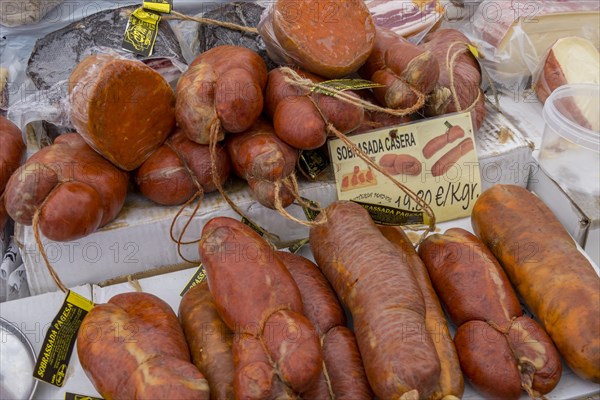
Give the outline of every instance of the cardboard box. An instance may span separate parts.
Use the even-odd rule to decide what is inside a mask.
[[[3,303],[0,309],[0,317],[4,318],[21,328],[32,343],[36,353],[39,353],[44,337],[50,323],[56,314],[65,297],[62,293],[56,292]],[[156,295],[165,301],[177,312],[181,298],[179,294],[194,274],[195,268],[179,271],[138,280],[143,291]],[[99,396],[82,369],[75,350],[66,377],[65,384],[61,389],[39,381],[34,399],[63,399],[66,392],[92,396]],[[546,398],[564,400],[582,398],[597,394],[600,390],[600,385],[578,378],[568,367],[564,366],[561,380],[556,388]],[[130,292],[135,290],[130,283],[121,283],[104,287],[96,285],[86,285],[73,289],[96,303],[102,303],[119,293]],[[459,227],[472,231],[469,218],[439,224],[439,229],[443,231],[452,227]],[[483,398],[466,382],[463,399],[479,399]],[[305,246],[302,250],[302,255],[311,258],[309,246]],[[523,392],[521,400],[528,399],[527,395]],[[594,266],[598,274],[598,267]]]

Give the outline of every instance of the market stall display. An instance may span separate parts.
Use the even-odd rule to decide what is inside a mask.
[[[494,79],[485,69],[489,48],[473,35],[472,20],[450,23],[442,18],[444,1],[419,1],[401,9],[402,22],[388,13],[399,8],[376,1],[320,2],[316,0],[201,5],[152,3],[104,11],[66,21],[28,50],[28,84],[46,90],[43,95],[15,96],[10,85],[25,77],[25,63],[14,63],[14,34],[9,29],[10,91],[8,118],[18,124],[11,137],[27,144],[29,160],[10,177],[4,197],[8,214],[17,220],[14,243],[19,244],[33,295],[85,283],[85,297],[94,300],[76,325],[61,318],[72,292],[54,319],[57,292],[12,303],[0,313],[30,336],[20,305],[38,301],[51,325],[33,344],[52,376],[32,372],[42,381],[34,398],[97,396],[109,398],[381,399],[538,398],[560,399],[599,393],[600,274],[540,199],[526,189],[536,170],[532,142],[488,100],[483,81],[497,94]],[[576,78],[594,81],[593,66],[577,75],[569,51],[573,42],[591,66],[597,57],[598,41],[583,25],[584,39],[559,37],[547,46],[533,82],[542,98]],[[600,16],[599,9],[566,4],[555,9],[543,6],[542,19],[560,10],[580,11],[586,20]],[[77,352],[68,368],[70,348],[62,339],[67,333],[77,336]],[[49,367],[53,348],[67,350],[63,365]],[[52,51],[68,44],[56,63],[48,61]],[[489,10],[490,2],[483,1],[476,14]],[[510,2],[510,10],[522,10],[520,2]],[[416,15],[433,19],[416,23]],[[586,130],[598,131],[592,120]]]

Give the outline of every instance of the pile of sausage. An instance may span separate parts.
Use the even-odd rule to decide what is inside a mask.
[[[2,203],[6,203],[6,212],[0,207],[0,223],[5,213],[21,224],[33,224],[33,207],[40,209],[41,232],[51,240],[68,241],[93,232],[115,218],[123,204],[123,182],[131,173],[142,194],[160,205],[179,205],[223,186],[231,172],[247,182],[257,201],[267,208],[287,207],[299,196],[293,175],[300,151],[320,148],[335,131],[347,134],[409,121],[424,115],[438,115],[473,108],[478,127],[485,113],[479,86],[481,77],[476,61],[467,48],[468,39],[456,30],[440,30],[427,36],[422,46],[413,45],[397,34],[376,26],[363,0],[355,0],[323,6],[312,0],[293,1],[277,0],[257,27],[271,58],[280,65],[294,67],[303,84],[292,84],[282,67],[269,71],[262,57],[248,48],[228,45],[215,47],[198,55],[180,78],[174,91],[159,73],[141,62],[107,54],[96,54],[83,59],[70,74],[68,90],[70,119],[80,138],[53,145],[42,160],[30,160],[6,192]],[[382,85],[371,91],[343,91],[352,100],[365,100],[384,107],[407,110],[403,117],[376,113],[305,85],[356,74]],[[391,173],[420,174],[421,163],[400,158],[382,161],[381,168]],[[79,227],[49,228],[50,220],[76,220]],[[469,141],[455,147],[449,157],[457,157],[473,149],[473,143]],[[25,177],[33,170],[36,176],[42,171],[53,176],[38,182]],[[75,210],[64,205],[65,195],[79,203]],[[444,166],[433,166],[434,176],[445,173]],[[85,175],[99,176],[99,183],[91,184]],[[305,10],[315,10],[319,22],[324,17],[328,23],[315,23],[315,15]],[[462,87],[478,88],[463,94]],[[457,64],[448,66],[447,55]],[[17,190],[27,193],[27,198],[17,194]],[[62,159],[70,160],[66,168]],[[18,148],[11,157],[20,155]]]
[[[205,224],[199,249],[208,279],[185,293],[179,308],[179,323],[171,309],[153,296],[137,293],[118,296],[90,311],[79,334],[78,349],[82,365],[100,393],[107,398],[120,394],[136,397],[243,399],[412,399],[451,399],[463,396],[465,378],[486,398],[518,399],[524,392],[536,398],[551,392],[561,379],[561,354],[575,374],[600,383],[600,324],[599,277],[545,205],[526,189],[498,184],[483,194],[476,203],[472,222],[480,238],[459,228],[428,237],[417,250],[400,228],[376,226],[365,209],[353,202],[337,201],[320,214],[310,233],[310,243],[317,265],[299,255],[278,251],[244,223],[220,216]],[[120,345],[111,347],[89,337],[90,328],[108,330],[116,323],[136,327],[137,341],[128,344],[129,332],[120,332]],[[524,316],[513,285],[538,320]],[[458,328],[452,339],[442,305]],[[527,230],[533,223],[544,236],[537,237]],[[540,251],[532,252],[513,246],[525,244]],[[343,306],[351,314],[352,324],[349,330]]]

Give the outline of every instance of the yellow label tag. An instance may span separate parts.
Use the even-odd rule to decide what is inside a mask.
[[[189,281],[181,292],[179,296],[184,296],[189,290],[202,282],[206,279],[206,273],[203,265],[201,264],[200,264],[197,270]]]
[[[127,26],[122,44],[123,49],[146,57],[151,56],[158,32],[158,25],[161,18],[160,14],[140,8],[137,8],[130,16]]]
[[[67,400],[102,400],[101,398],[89,396],[82,395],[68,392],[66,392],[65,395],[64,399]]]
[[[385,86],[368,80],[360,79],[337,79],[325,81],[319,84],[328,88],[316,87],[310,91],[331,96],[335,95],[335,93],[326,89],[329,88],[339,91],[354,90],[360,90],[381,87]]]
[[[89,300],[72,291],[69,291],[58,313],[52,322],[44,339],[33,373],[35,378],[59,387],[63,386],[67,369],[72,353],[80,326],[87,313],[93,308],[94,304]]]
[[[469,44],[468,47],[469,50],[475,58],[479,59],[480,58],[480,54],[476,46]]]
[[[349,139],[383,170],[409,188],[432,208],[438,222],[469,216],[474,203],[481,193],[481,181],[478,159],[475,149],[471,113],[448,115],[394,127],[389,127],[363,134],[350,136]],[[404,225],[427,224],[427,218],[420,205],[383,174],[367,164],[338,138],[328,141],[336,183],[338,199],[356,201],[367,209],[375,221],[388,225]]]
[[[172,0],[144,0],[143,3],[143,8],[147,10],[155,11],[163,13],[171,13],[173,4],[172,5]]]

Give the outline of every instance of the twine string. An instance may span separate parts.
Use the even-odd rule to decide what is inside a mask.
[[[36,244],[45,263],[47,269],[51,277],[57,286],[62,292],[66,293],[69,291],[62,281],[53,267],[47,255],[42,243],[39,230],[39,223],[43,207],[44,207],[51,195],[61,186],[61,182],[53,188],[42,203],[36,210],[33,217],[32,224],[33,231]]]
[[[345,135],[338,130],[330,123],[327,126],[328,131],[334,134],[338,138],[344,142],[344,144],[350,148],[354,154],[358,155],[361,159],[374,169],[382,174],[391,181],[401,190],[420,206],[423,211],[429,216],[429,223],[425,228],[423,233],[418,241],[417,246],[421,244],[429,233],[435,231],[435,224],[436,220],[435,215],[429,204],[420,197],[405,185],[400,182],[374,162],[364,151],[357,146]]]
[[[316,88],[331,94],[331,96],[349,104],[354,105],[368,111],[385,113],[396,116],[404,116],[412,114],[424,106],[426,98],[424,94],[411,89],[417,96],[417,101],[412,107],[401,109],[392,109],[379,106],[343,91],[329,86],[322,83],[317,83],[307,78],[305,78],[289,67],[281,67],[280,70],[285,76],[286,82],[292,85],[309,91],[309,96]]]
[[[255,34],[259,34],[258,29],[254,27],[249,27],[236,24],[228,22],[222,21],[201,17],[196,17],[190,16],[174,11],[172,11],[170,15],[165,15],[161,18],[168,20],[184,20],[197,22],[203,24],[214,25],[229,29],[234,30]]]

